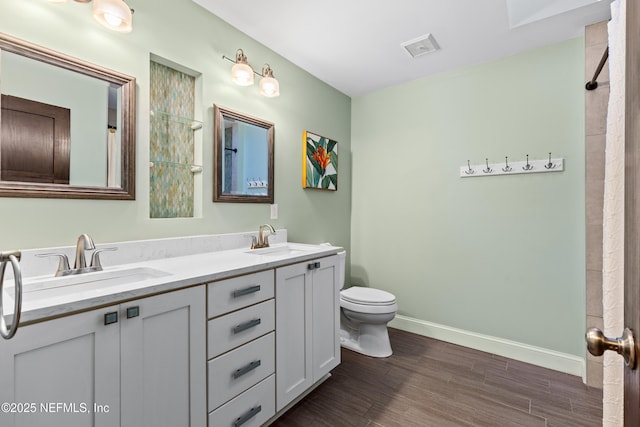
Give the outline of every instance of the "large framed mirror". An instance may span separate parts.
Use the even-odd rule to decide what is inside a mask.
[[[0,33],[0,197],[75,198],[129,200],[135,199],[135,103],[136,85],[134,78],[5,34]]]
[[[214,187],[213,202],[266,203],[272,204],[274,200],[274,124],[266,121],[214,105],[214,164],[216,168],[214,175]]]

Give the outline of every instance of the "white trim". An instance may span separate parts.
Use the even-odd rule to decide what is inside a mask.
[[[430,322],[401,315],[397,315],[388,325],[391,327],[459,345],[479,350],[554,370],[582,377],[583,382],[586,382],[586,362],[584,358],[574,355],[495,337]]]

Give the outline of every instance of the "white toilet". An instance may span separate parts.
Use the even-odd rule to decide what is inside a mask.
[[[373,357],[389,357],[392,353],[386,324],[393,319],[397,311],[397,303],[394,295],[385,291],[372,288],[355,286],[343,290],[345,279],[346,251],[342,251],[338,253],[340,261],[339,263],[340,297],[341,312],[340,319],[341,326],[340,341],[342,346],[351,350]]]

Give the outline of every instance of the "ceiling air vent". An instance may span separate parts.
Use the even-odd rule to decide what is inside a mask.
[[[411,57],[415,58],[423,55],[429,53],[434,52],[440,48],[431,33],[425,35],[409,41],[402,43],[401,45],[407,52]]]

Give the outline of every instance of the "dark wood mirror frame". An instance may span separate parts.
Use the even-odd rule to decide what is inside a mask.
[[[214,104],[214,164],[216,169],[213,178],[213,202],[250,203],[266,203],[273,204],[274,200],[274,124],[266,121],[218,106]],[[266,129],[267,133],[268,153],[268,182],[267,195],[233,194],[223,193],[223,173],[222,163],[224,158],[223,151],[223,126],[225,118],[233,119]]]
[[[0,49],[9,52],[108,82],[122,87],[121,102],[121,163],[122,167],[120,187],[97,187],[5,181],[0,181],[0,197],[59,198],[94,199],[135,200],[135,156],[136,144],[135,139],[136,117],[136,83],[135,78],[106,68],[101,67],[11,36],[0,32]]]

